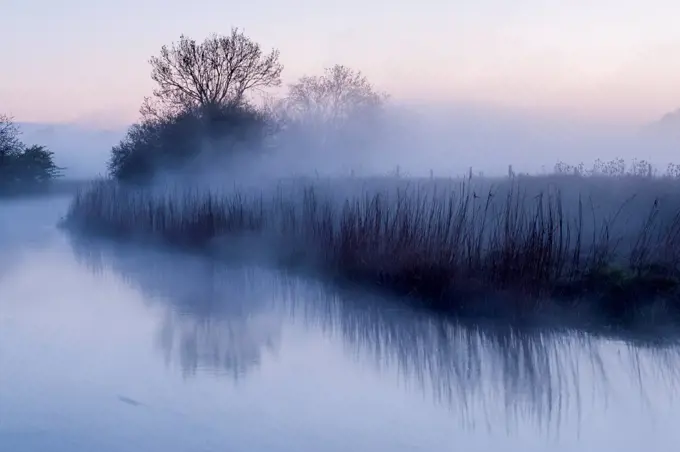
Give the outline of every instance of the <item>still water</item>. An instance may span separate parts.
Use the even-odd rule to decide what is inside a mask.
[[[680,446],[680,408],[676,390],[680,377],[680,353],[673,347],[636,346],[622,341],[553,332],[530,333],[489,326],[454,325],[373,296],[330,287],[267,269],[222,264],[200,257],[70,237],[54,226],[68,205],[67,197],[0,203],[0,452],[208,451],[536,451],[676,451]]]

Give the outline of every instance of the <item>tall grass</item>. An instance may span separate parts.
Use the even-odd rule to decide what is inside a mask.
[[[68,226],[115,236],[157,240],[173,245],[204,247],[247,236],[286,263],[303,263],[331,276],[369,284],[425,301],[428,307],[457,312],[496,311],[510,307],[523,309],[544,307],[544,298],[575,300],[592,295],[602,302],[597,306],[619,316],[663,298],[667,306],[680,297],[680,205],[675,197],[640,202],[632,196],[600,207],[592,197],[570,194],[567,206],[561,188],[554,185],[537,190],[515,179],[495,187],[468,180],[389,184],[372,182],[369,187],[356,180],[351,189],[326,182],[283,183],[270,192],[190,189],[157,190],[126,187],[104,180],[77,194],[65,219]],[[478,301],[491,293],[511,296],[515,303],[487,305]]]

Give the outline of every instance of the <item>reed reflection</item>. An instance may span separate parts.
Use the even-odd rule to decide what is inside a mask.
[[[667,396],[673,393],[679,374],[680,354],[672,341],[660,343],[632,337],[613,337],[610,331],[577,332],[537,325],[521,328],[497,323],[446,319],[416,311],[404,303],[345,287],[331,286],[320,281],[260,267],[227,265],[204,257],[128,248],[97,242],[74,241],[76,256],[93,270],[111,269],[165,308],[157,339],[166,359],[178,361],[187,376],[205,367],[239,378],[258,366],[264,353],[276,352],[280,346],[282,328],[298,324],[339,340],[352,358],[371,365],[380,373],[396,375],[403,385],[417,388],[425,397],[447,406],[469,427],[490,427],[499,423],[509,428],[527,422],[547,433],[557,433],[564,422],[579,422],[584,408],[606,409],[612,388],[638,391],[641,397],[648,398],[648,387]]]

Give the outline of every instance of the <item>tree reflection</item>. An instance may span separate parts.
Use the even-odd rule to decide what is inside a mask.
[[[178,364],[186,377],[201,371],[210,371],[229,375],[236,380],[260,366],[262,352],[274,353],[278,348],[281,331],[281,318],[265,308],[271,304],[271,289],[263,284],[258,269],[225,266],[207,258],[156,250],[135,248],[93,239],[72,238],[72,246],[79,261],[98,274],[110,269],[127,283],[144,293],[146,302],[162,310],[162,321],[155,339],[168,365]]]
[[[58,215],[52,213],[61,207],[60,201],[53,198],[47,200],[40,198],[30,198],[6,199],[0,198],[0,280],[18,266],[25,254],[41,250],[47,247],[55,236],[53,219]]]

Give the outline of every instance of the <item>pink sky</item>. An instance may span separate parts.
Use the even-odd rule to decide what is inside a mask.
[[[0,107],[21,121],[82,122],[112,125],[134,121],[142,99],[152,91],[147,59],[184,32],[199,39],[211,32],[227,32],[232,25],[244,27],[247,34],[267,48],[275,46],[281,50],[285,80],[291,81],[305,73],[320,73],[324,66],[341,63],[363,71],[378,87],[391,93],[393,98],[442,102],[461,101],[605,121],[645,123],[680,107],[680,26],[680,2],[669,0],[575,0],[569,3],[556,0],[479,1],[469,2],[426,0],[418,4],[404,0],[395,1],[389,7],[352,0],[334,6],[303,0],[295,0],[285,5],[269,0],[260,0],[237,7],[221,0],[195,0],[188,11],[185,2],[150,0],[141,4],[128,0],[108,4],[66,0],[57,7],[51,2],[10,0],[0,19],[0,29],[9,33],[10,50],[2,65],[13,70],[0,72]]]

